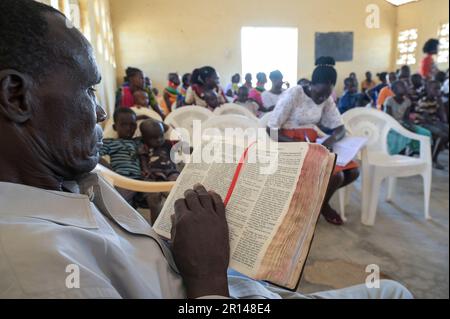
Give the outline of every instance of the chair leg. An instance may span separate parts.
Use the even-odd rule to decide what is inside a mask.
[[[366,209],[363,213],[362,218],[362,223],[368,226],[372,226],[375,224],[375,220],[378,206],[379,194],[383,177],[379,176],[378,177],[373,170],[372,175],[372,179],[370,183],[370,192],[367,197],[368,197],[368,201]]]
[[[393,177],[389,177],[388,180],[388,185],[387,196],[386,201],[392,203],[395,193],[396,186],[397,180],[397,178]]]
[[[340,215],[343,221],[347,221],[346,217],[345,216],[346,198],[346,193],[348,193],[348,191],[346,188],[342,188],[338,190],[339,199],[340,211]]]
[[[424,185],[424,211],[425,217],[428,221],[432,219],[430,215],[429,209],[431,192],[432,178],[431,168],[430,168],[423,174],[422,174]]]
[[[346,187],[345,196],[345,205],[348,206],[350,204],[351,194],[354,190],[355,192],[355,188],[353,184],[351,184]]]
[[[371,186],[372,172],[374,168],[367,164],[366,165],[363,161],[362,169],[361,184],[361,219],[363,223],[364,218],[367,214],[369,203],[371,191]]]

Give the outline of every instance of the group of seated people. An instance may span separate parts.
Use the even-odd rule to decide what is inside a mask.
[[[102,140],[100,124],[107,119],[107,114],[96,98],[94,86],[102,81],[91,45],[76,28],[68,28],[67,19],[58,11],[37,1],[27,0],[1,0],[0,5],[0,85],[0,147],[2,151],[0,158],[0,229],[1,238],[0,261],[0,298],[88,298],[92,299],[119,298],[248,298],[252,299],[361,298],[412,298],[411,292],[394,281],[380,280],[378,288],[370,288],[366,285],[308,295],[290,291],[227,271],[230,259],[229,238],[224,203],[218,194],[199,185],[194,185],[175,203],[171,242],[162,239],[116,191],[105,179],[93,172],[101,155],[110,155],[109,165],[118,172],[135,179],[163,181],[174,180],[178,175],[177,169],[166,157],[171,144],[163,138],[168,127],[152,116],[164,117],[148,78],[138,69],[127,69],[126,83],[118,92],[113,128],[118,137]],[[297,127],[310,124],[330,130],[331,137],[323,143],[329,148],[345,135],[342,120],[331,96],[338,77],[331,58],[318,59],[309,87],[296,86],[283,93],[275,107],[269,125],[270,129],[280,130],[284,139],[300,140]],[[203,68],[192,74],[193,83],[186,93],[186,102],[193,98],[198,106],[208,90],[217,87],[217,76],[205,77],[212,70]],[[325,203],[326,219],[336,221],[328,204],[329,198],[336,189],[353,181],[357,176],[355,168],[346,167],[334,173]],[[156,205],[162,194],[153,202],[147,194],[121,193],[127,200]]]
[[[281,141],[314,141],[319,137],[308,129],[305,136],[304,127],[318,128],[318,132],[325,132],[338,140],[343,133],[339,128],[343,127],[340,115],[356,107],[373,107],[392,116],[406,128],[416,133],[433,137],[433,161],[436,168],[443,169],[438,160],[439,154],[448,144],[448,76],[439,71],[433,79],[425,79],[419,74],[411,74],[410,67],[404,66],[396,72],[378,74],[380,83],[375,82],[370,71],[366,72],[364,81],[359,85],[356,73],[351,73],[344,81],[345,86],[343,95],[338,99],[334,89],[334,60],[325,57],[325,65],[318,64],[317,72],[326,72],[325,88],[306,78],[300,79],[297,86],[289,90],[289,83],[283,81],[283,74],[277,70],[270,73],[271,89],[266,91],[267,76],[264,72],[257,73],[257,85],[253,87],[252,74],[246,74],[243,85],[239,74],[235,74],[225,89],[221,87],[218,74],[214,68],[207,66],[196,69],[190,74],[185,74],[180,78],[177,73],[169,73],[168,85],[160,99],[158,89],[152,88],[151,82],[140,69],[130,67],[126,71],[125,82],[117,93],[114,129],[118,135],[111,139],[107,138],[100,154],[110,156],[111,163],[101,161],[116,172],[133,179],[153,181],[175,181],[180,172],[170,158],[170,142],[164,140],[164,133],[169,129],[162,121],[173,109],[195,105],[213,110],[228,102],[243,106],[258,117],[272,111],[269,128],[280,130]],[[332,182],[322,214],[332,224],[341,225],[343,222],[338,213],[327,203],[336,190],[353,182],[359,175],[358,167],[354,163],[337,174]],[[148,195],[118,189],[119,193],[134,207],[148,207],[151,212],[151,224],[155,221],[161,209],[166,194]],[[416,155],[420,150],[420,144],[393,131],[388,136],[389,153],[396,154]],[[318,86],[321,91],[329,89],[331,92],[318,92],[325,97],[315,101],[311,98]],[[290,104],[292,96],[299,99],[297,107]],[[299,105],[306,106],[303,112]]]
[[[448,73],[438,72],[431,78],[424,78],[420,73],[412,74],[408,66],[403,66],[399,71],[390,73],[384,72],[377,74],[380,80],[379,84],[372,80],[372,73],[368,71],[365,79],[361,84],[361,91],[358,90],[358,81],[355,75],[351,74],[344,82],[345,86],[344,93],[337,101],[339,110],[342,114],[356,107],[372,107],[387,113],[396,119],[402,126],[415,133],[431,137],[433,142],[432,155],[434,167],[438,169],[445,169],[438,161],[439,153],[448,146],[449,123],[448,118]],[[391,155],[400,154],[414,155],[418,153],[420,147],[418,143],[392,131],[388,138],[389,151]]]
[[[202,106],[212,110],[226,103],[232,103],[244,106],[256,116],[260,117],[266,113],[273,111],[280,96],[285,90],[284,86],[289,89],[289,83],[283,81],[283,74],[278,70],[271,72],[269,78],[273,84],[270,90],[266,90],[267,78],[266,74],[262,72],[257,74],[257,84],[253,88],[252,77],[250,73],[245,75],[245,83],[240,84],[241,78],[240,74],[233,75],[230,84],[224,89],[220,86],[218,73],[214,68],[206,66],[194,70],[192,73],[186,73],[181,77],[176,73],[168,73],[168,84],[161,96],[158,89],[153,87],[150,79],[144,76],[143,71],[133,67],[127,68],[123,84],[118,90],[116,96],[116,109],[122,107],[130,108],[136,105],[134,93],[139,92],[143,94],[148,101],[148,106],[164,119],[170,113],[175,109],[190,105]]]

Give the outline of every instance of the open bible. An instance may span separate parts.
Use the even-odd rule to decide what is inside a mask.
[[[229,227],[230,247],[230,268],[256,280],[262,280],[294,291],[298,285],[312,241],[317,222],[331,175],[335,166],[336,156],[320,145],[305,143],[273,143],[272,148],[262,147],[258,143],[247,148],[230,146],[239,156],[237,161],[231,162],[229,152],[222,152],[222,163],[192,162],[186,165],[175,186],[168,197],[157,221],[154,226],[155,231],[164,238],[170,239],[171,223],[171,216],[174,212],[174,201],[183,197],[184,191],[199,183],[221,195],[226,205],[226,214]],[[258,156],[256,161],[250,159],[249,152],[252,148]],[[212,149],[227,148],[222,141]],[[196,157],[195,151],[192,157]]]

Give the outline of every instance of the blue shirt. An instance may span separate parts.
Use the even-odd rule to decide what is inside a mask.
[[[341,98],[340,97],[338,108],[341,114],[342,114],[351,109],[360,106],[359,103],[362,99],[362,95],[358,93],[349,93],[347,90]]]

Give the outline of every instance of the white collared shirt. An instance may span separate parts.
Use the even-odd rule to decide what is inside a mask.
[[[170,251],[142,216],[129,206],[107,182],[95,174],[91,174],[79,184],[82,192],[91,196],[54,191],[50,191],[18,184],[0,183],[0,298],[186,298],[185,290]],[[263,284],[237,276],[229,276],[230,295],[235,298],[281,298],[278,294],[272,293]]]

